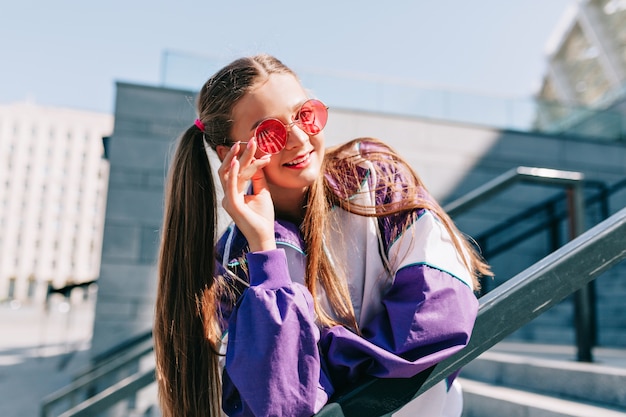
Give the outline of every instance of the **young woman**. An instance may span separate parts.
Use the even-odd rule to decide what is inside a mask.
[[[335,149],[325,151],[323,131],[328,115],[324,103],[309,97],[294,73],[274,57],[261,55],[234,61],[211,77],[201,89],[197,102],[198,119],[181,137],[169,172],[159,267],[159,280],[154,331],[160,399],[164,416],[218,416],[222,411],[231,416],[313,416],[333,394],[367,375],[383,378],[411,377],[463,348],[469,340],[477,310],[476,277],[490,271],[424,187],[417,175],[392,149],[376,139],[357,139]],[[405,406],[397,415],[460,416],[461,396],[452,376]],[[217,172],[224,194],[221,204],[234,222],[218,238],[216,188],[206,149],[214,150],[222,163]]]

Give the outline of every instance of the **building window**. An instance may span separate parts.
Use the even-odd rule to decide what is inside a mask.
[[[12,277],[8,279],[8,298],[11,299],[15,298],[16,282],[16,278]]]
[[[27,298],[32,299],[35,297],[36,289],[36,281],[35,277],[32,275],[28,277],[27,297]]]

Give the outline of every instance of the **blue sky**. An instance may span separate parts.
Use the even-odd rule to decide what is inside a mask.
[[[262,52],[272,53],[296,70],[330,71],[368,75],[394,80],[405,80],[435,88],[509,97],[528,97],[536,91],[545,68],[545,46],[565,11],[576,0],[449,0],[361,1],[321,0],[304,2],[237,0],[210,1],[190,0],[110,0],[93,2],[81,0],[22,0],[3,3],[0,7],[0,104],[29,99],[41,104],[113,112],[116,80],[157,86],[161,82],[164,51],[177,51],[227,61],[238,56]]]

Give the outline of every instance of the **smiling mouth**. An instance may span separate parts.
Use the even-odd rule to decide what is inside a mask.
[[[306,154],[290,162],[284,164],[284,166],[295,166],[301,164],[305,162],[309,159],[311,154],[309,153]]]

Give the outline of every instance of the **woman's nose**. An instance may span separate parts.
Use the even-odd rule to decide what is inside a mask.
[[[287,142],[286,140],[285,148],[289,149],[297,147],[308,142],[309,140],[309,135],[305,132],[296,124],[292,122],[288,130]]]

